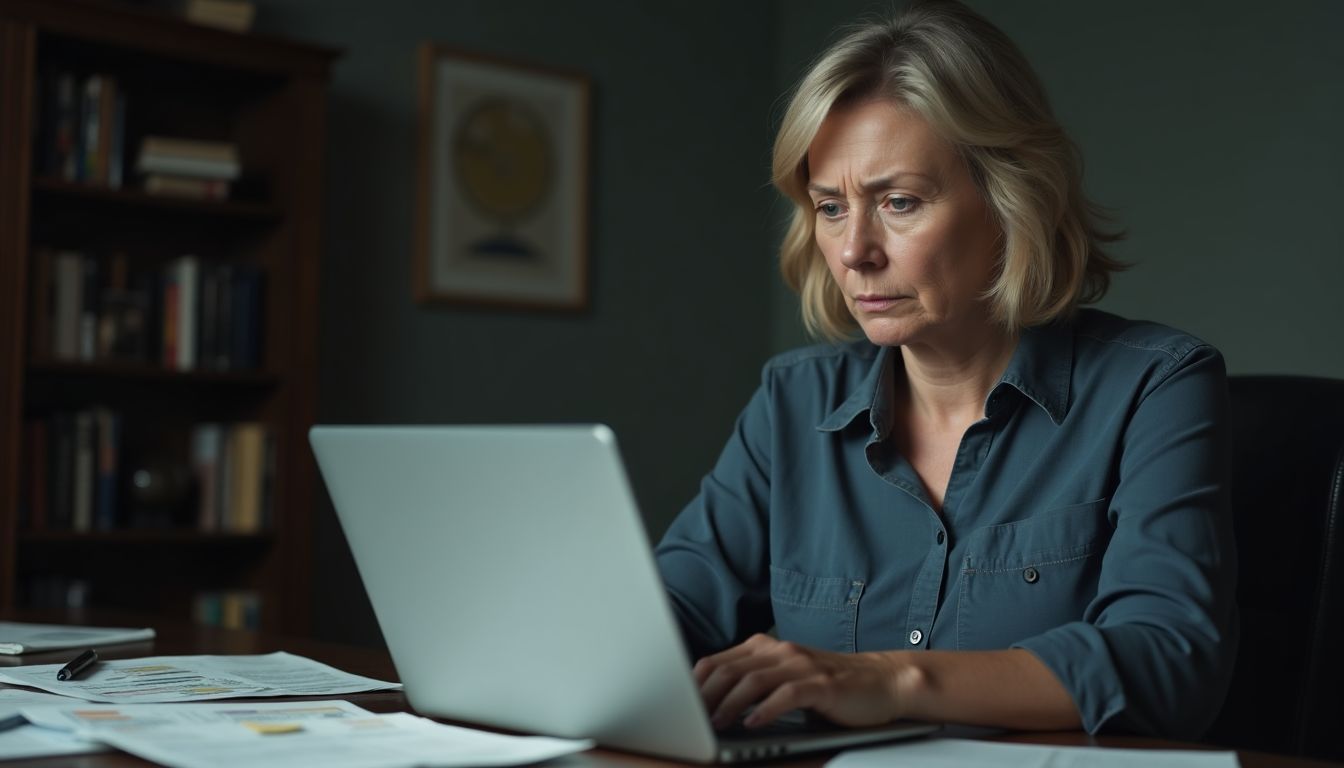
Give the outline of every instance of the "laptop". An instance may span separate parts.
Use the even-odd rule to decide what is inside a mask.
[[[512,730],[572,738],[589,738],[610,747],[697,762],[733,762],[924,735],[937,727],[909,721],[873,728],[720,736],[712,727],[690,670],[691,664],[653,558],[612,431],[603,425],[577,426],[313,427],[309,439],[409,702],[421,714]]]

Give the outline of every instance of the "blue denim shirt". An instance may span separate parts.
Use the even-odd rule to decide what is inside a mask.
[[[802,349],[773,358],[697,498],[678,516],[657,549],[658,564],[692,653],[705,655],[775,626],[781,638],[832,651],[1025,648],[1042,660],[1071,694],[1087,731],[1114,728],[1179,738],[1197,738],[1216,715],[1227,687],[1235,654],[1234,557],[1228,487],[1226,373],[1220,353],[1196,338],[1160,325],[1132,322],[1099,311],[1082,309],[1073,319],[1024,331],[1009,365],[985,402],[984,418],[964,432],[939,515],[911,466],[892,446],[894,376],[904,375],[898,351],[862,342]]]

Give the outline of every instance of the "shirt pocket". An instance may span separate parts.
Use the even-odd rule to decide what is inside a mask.
[[[1058,626],[1083,619],[1086,608],[1096,595],[1102,557],[1113,530],[1108,518],[1109,498],[1046,511],[1021,521],[984,528],[971,533],[961,578],[957,615],[957,648],[966,650],[1002,649]]]
[[[818,577],[776,567],[771,565],[771,600],[777,633],[781,639],[819,649],[840,652],[854,652],[858,608],[864,585],[862,580],[840,577]]]

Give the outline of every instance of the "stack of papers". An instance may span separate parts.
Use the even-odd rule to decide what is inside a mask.
[[[109,645],[149,640],[155,638],[155,631],[150,628],[129,629],[37,624],[0,621],[0,654],[13,655],[35,652],[76,648],[101,647]]]
[[[507,736],[444,725],[406,713],[375,715],[343,701],[319,701],[294,704],[271,703],[240,705],[195,704],[106,707],[28,707],[22,711],[34,725],[67,731],[173,768],[230,768],[241,764],[257,768],[320,765],[342,768],[411,768],[415,766],[500,766],[529,764],[591,748],[591,741]]]
[[[0,671],[0,681],[42,688],[52,694],[0,689],[0,719],[18,714],[29,724],[0,732],[0,760],[98,752],[112,747],[174,768],[210,768],[243,765],[262,767],[316,764],[346,768],[396,768],[432,764],[438,766],[497,766],[529,764],[591,748],[592,741],[507,736],[444,725],[405,713],[378,716],[346,701],[250,702],[208,701],[236,697],[311,696],[398,689],[399,684],[353,675],[303,657],[282,653],[246,656],[170,656],[104,661],[75,681],[56,681],[57,664],[23,666]],[[109,704],[71,703],[71,696]]]
[[[120,703],[154,703],[198,701],[239,697],[318,696],[401,689],[400,684],[349,674],[319,662],[284,652],[262,655],[221,655],[167,656],[102,661],[75,680],[59,681],[55,677],[62,664],[29,665],[0,670],[0,682],[33,687],[53,693],[97,702]]]

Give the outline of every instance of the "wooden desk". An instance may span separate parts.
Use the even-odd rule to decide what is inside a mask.
[[[143,617],[111,616],[58,616],[29,614],[3,616],[11,620],[58,623],[64,621],[109,626],[154,626],[158,637],[152,642],[98,649],[103,659],[182,654],[258,654],[283,650],[317,660],[348,672],[384,680],[398,680],[389,656],[385,651],[293,638],[173,624]],[[1068,746],[1095,746],[1138,749],[1202,749],[1206,746],[1139,737],[1119,736],[1093,737],[1081,732],[1015,733],[993,738],[1000,741]],[[677,763],[610,750],[597,749],[547,764],[569,768],[669,768]],[[97,755],[8,762],[4,766],[34,765],[44,768],[118,768],[151,764],[120,752]],[[1238,755],[1242,768],[1305,768],[1340,764],[1242,750]],[[374,712],[411,711],[401,692],[384,692],[320,698],[342,698]],[[0,666],[66,662],[71,655],[68,651],[0,658]],[[765,763],[769,768],[821,766],[830,755]]]

